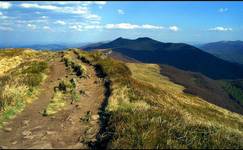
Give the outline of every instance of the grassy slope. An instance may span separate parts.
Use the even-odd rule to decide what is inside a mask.
[[[40,52],[31,50],[17,49],[5,49],[0,51],[0,66],[4,66],[0,70],[0,126],[9,119],[15,116],[19,112],[23,110],[26,104],[30,103],[36,97],[39,92],[39,85],[43,82],[47,75],[47,62],[49,57],[45,56],[51,56],[51,53],[47,52]]]
[[[209,103],[198,97],[184,93],[183,91],[184,87],[174,84],[166,77],[160,75],[160,69],[158,65],[150,64],[136,64],[130,63],[126,64],[107,58],[102,60],[98,60],[97,63],[101,65],[103,69],[108,75],[112,83],[111,86],[112,92],[107,109],[111,116],[109,123],[109,131],[114,133],[113,137],[108,146],[111,148],[242,148],[243,146],[242,140],[243,136],[243,116],[228,111],[224,109]]]
[[[190,72],[188,71],[184,71],[174,67],[166,65],[160,65],[160,69],[161,69],[160,73],[165,76],[169,77],[172,82],[182,85],[185,87],[184,92],[189,94],[196,95],[202,98],[210,103],[212,103],[220,107],[222,107],[234,112],[241,114],[243,114],[243,107],[239,105],[236,101],[229,96],[217,81],[209,78],[199,73]]]

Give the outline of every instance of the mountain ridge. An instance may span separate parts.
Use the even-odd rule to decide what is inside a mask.
[[[239,40],[235,41],[221,41],[204,44],[198,47],[205,51],[214,55],[222,59],[229,61],[238,63],[243,64],[243,41]]]
[[[216,79],[232,79],[243,78],[243,65],[226,61],[208,53],[203,51],[202,50],[188,44],[182,43],[165,43],[154,40],[150,38],[138,38],[133,40],[129,39],[122,38],[120,37],[108,43],[103,44],[98,46],[90,47],[86,47],[85,50],[98,49],[106,49],[110,48],[114,51],[119,52],[127,56],[146,63],[150,63],[165,64],[169,65],[188,71],[199,72],[211,78]]]

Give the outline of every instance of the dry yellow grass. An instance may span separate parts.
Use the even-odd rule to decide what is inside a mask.
[[[193,124],[202,124],[210,126],[224,127],[226,130],[238,132],[238,133],[243,135],[243,116],[229,111],[223,108],[217,106],[206,101],[199,97],[187,94],[183,92],[184,87],[176,84],[172,82],[166,77],[160,74],[160,67],[155,64],[146,64],[130,63],[125,64],[128,66],[132,73],[132,77],[137,80],[150,84],[155,87],[160,89],[166,96],[159,99],[158,100],[159,103],[166,107],[171,107],[175,109],[183,114],[184,119],[188,121],[188,123]]]
[[[41,60],[37,57],[41,55],[44,55],[48,52],[40,52],[30,49],[20,49],[22,50],[14,49],[6,49],[2,50],[1,49],[0,58],[0,76],[12,69],[15,68],[22,63],[28,61],[38,61]]]
[[[29,49],[5,49],[0,51],[0,86],[1,84],[0,91],[0,128],[4,122],[13,117],[19,112],[23,110],[26,104],[31,103],[36,97],[39,93],[40,89],[39,86],[47,77],[47,72],[45,72],[43,68],[47,67],[45,62],[50,55],[46,55],[48,52],[42,52],[36,51]]]
[[[12,69],[18,66],[23,60],[20,56],[16,56],[11,58],[6,58],[4,57],[0,58],[0,75],[2,75],[11,69]]]
[[[101,65],[111,81],[111,93],[106,110],[110,117],[107,135],[114,133],[109,144],[109,148],[207,148],[243,148],[243,116],[229,111],[208,102],[197,96],[185,93],[182,91],[186,88],[174,83],[164,76],[160,75],[160,67],[155,64],[126,63],[127,68],[121,63],[111,59],[97,61]],[[131,70],[130,74],[127,70]]]

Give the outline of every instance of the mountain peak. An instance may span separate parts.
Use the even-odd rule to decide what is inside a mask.
[[[125,38],[121,37],[118,38],[113,41],[121,40],[125,40]]]
[[[154,39],[147,37],[140,37],[135,40],[154,40]]]

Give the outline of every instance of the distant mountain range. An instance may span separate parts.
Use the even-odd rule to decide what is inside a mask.
[[[21,48],[30,48],[38,50],[62,50],[68,48],[66,45],[55,44],[51,44],[43,45],[35,44],[37,45],[29,45],[19,47]]]
[[[7,46],[1,46],[0,48],[29,48],[37,50],[56,50],[54,51],[63,50],[69,48],[76,48],[89,44],[93,44],[91,43],[85,43],[69,44],[64,43],[62,44],[39,44],[27,45],[23,45]]]
[[[198,47],[201,48],[201,49],[218,57],[229,61],[238,63],[243,64],[243,41],[218,41],[220,42],[216,42],[205,44]]]
[[[142,62],[149,63],[165,64],[173,66],[183,70],[197,72],[199,72],[211,78],[216,79],[232,79],[243,78],[243,65],[226,61],[219,58],[201,50],[193,46],[183,43],[165,43],[154,40],[150,38],[145,37],[141,38],[138,38],[134,40],[126,39],[120,37],[113,41],[95,46],[87,46],[84,48],[85,50],[100,49],[111,49],[114,51],[135,59]]]

